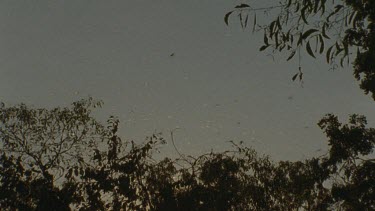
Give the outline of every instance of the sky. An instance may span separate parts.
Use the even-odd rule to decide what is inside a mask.
[[[177,155],[170,142],[170,132],[173,131],[176,146],[181,153],[196,155],[212,150],[219,151],[230,149],[230,140],[243,141],[246,146],[252,146],[261,154],[267,154],[278,160],[306,158],[324,153],[327,148],[327,139],[316,124],[326,113],[335,113],[344,123],[352,113],[365,114],[368,118],[370,125],[374,125],[375,114],[371,97],[364,94],[353,77],[351,66],[331,72],[323,57],[315,60],[303,56],[304,84],[290,80],[298,68],[298,60],[285,61],[286,55],[278,54],[273,56],[258,50],[262,43],[262,34],[253,34],[247,30],[243,30],[233,18],[227,27],[222,17],[239,2],[219,0],[191,0],[187,1],[173,0],[124,0],[120,1],[108,0],[69,0],[11,1],[0,1],[0,100],[8,105],[23,103],[36,107],[68,106],[71,102],[90,96],[104,101],[104,107],[95,113],[102,120],[111,115],[117,116],[121,122],[120,134],[127,140],[134,140],[139,143],[154,132],[162,132],[168,142],[161,152],[169,156]]]

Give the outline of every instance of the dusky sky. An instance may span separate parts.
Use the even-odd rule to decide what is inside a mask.
[[[0,1],[0,100],[10,105],[23,102],[30,105],[46,107],[65,106],[76,100],[90,96],[105,101],[104,108],[97,113],[100,119],[112,115],[118,116],[121,122],[121,133],[125,139],[134,139],[139,142],[154,132],[163,132],[165,138],[169,140],[169,131],[180,127],[174,132],[176,145],[183,154],[198,154],[211,150],[224,150],[230,147],[229,140],[242,141],[248,146],[253,146],[261,153],[266,153],[277,159],[298,159],[323,153],[326,148],[326,138],[316,124],[326,113],[335,113],[345,122],[349,114],[357,113],[366,115],[372,126],[375,117],[372,98],[363,94],[352,75],[351,66],[331,72],[322,57],[315,60],[303,56],[304,84],[290,81],[298,68],[298,61],[285,62],[285,55],[276,54],[273,58],[265,52],[258,51],[262,41],[262,33],[253,34],[248,30],[243,31],[234,19],[228,28],[224,23],[223,18],[225,13],[232,9],[236,2],[220,0],[213,1],[147,0],[105,0],[68,0],[12,1]],[[176,154],[169,143],[162,151],[168,155]]]

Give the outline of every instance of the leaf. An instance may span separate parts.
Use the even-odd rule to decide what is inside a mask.
[[[296,3],[298,4],[294,4],[296,5],[295,8],[294,12],[297,13],[299,11],[300,7],[300,3]]]
[[[343,67],[345,66],[343,64],[345,57],[342,57],[340,60],[340,66]]]
[[[302,19],[304,22],[304,23],[308,25],[308,22],[307,21],[305,12],[307,7],[306,7],[302,9],[301,14]]]
[[[280,31],[282,29],[281,22],[280,23],[280,19],[278,16],[276,23]]]
[[[225,21],[226,25],[228,25],[228,21],[229,17],[234,11],[231,11],[227,13],[224,18],[224,23]]]
[[[303,40],[302,37],[303,37],[302,34],[301,32],[299,38],[297,42],[297,46],[301,45]]]
[[[324,41],[322,35],[319,35],[320,45],[321,43],[319,52],[321,55],[324,51]]]
[[[248,19],[248,15],[246,15],[245,22],[245,27],[244,25],[245,29],[247,27]]]
[[[244,8],[251,7],[247,4],[241,4],[239,5],[238,5],[234,8]]]
[[[292,0],[288,0],[287,8],[289,8],[291,6]]]
[[[357,12],[355,11],[353,11],[350,16],[349,19],[349,24],[352,23],[353,19]]]
[[[263,46],[258,50],[263,51],[265,50],[265,49],[269,47],[269,45],[265,45]]]
[[[287,59],[287,61],[288,61],[293,58],[296,52],[297,51],[293,51]]]
[[[335,12],[333,13],[336,13],[340,11],[344,6],[342,5],[336,5],[335,8]]]
[[[308,54],[314,58],[316,58],[311,48],[310,43],[311,42],[307,42],[306,47],[306,51],[307,49]]]
[[[352,26],[353,24],[353,28],[356,28],[358,24],[358,21],[360,23],[362,19],[362,16],[361,15],[357,13],[354,18],[353,22]]]
[[[314,9],[314,13],[317,13],[319,5],[320,0],[315,0]]]
[[[289,29],[286,35],[286,41],[289,41],[291,36],[292,36],[294,35],[290,35],[290,33],[291,29]]]
[[[239,15],[241,27],[243,30],[244,27],[242,15],[242,13],[239,14]]]
[[[279,53],[280,52],[286,47],[286,44],[284,42],[279,49]]]
[[[339,43],[337,41],[335,45],[336,47],[336,51],[335,56],[336,56],[341,53],[344,49],[340,47]]]
[[[285,21],[285,25],[288,25],[290,13],[287,13]]]
[[[296,73],[292,78],[292,81],[296,81],[295,80],[299,74],[300,73]]]
[[[320,31],[316,29],[311,29],[307,30],[304,34],[303,32],[302,39],[305,39],[313,33],[316,32]]]
[[[333,44],[327,51],[326,56],[327,63],[330,63],[331,52],[334,46]]]
[[[268,38],[266,32],[264,34],[264,43],[265,45],[269,45]]]
[[[276,21],[275,21],[271,22],[271,23],[269,27],[270,32],[270,36],[274,35],[273,34],[273,31],[275,30],[273,30],[276,23]]]
[[[331,12],[328,16],[327,15],[326,22],[330,22],[330,18],[336,14],[336,11]]]
[[[274,39],[275,39],[276,47],[277,49],[279,45],[278,34],[278,30],[275,34]]]
[[[326,0],[323,0],[320,7],[321,11],[321,16],[323,16],[325,12],[325,8],[326,10],[325,6]]]
[[[326,33],[326,26],[328,25],[324,24],[322,29],[322,33],[323,37],[328,38],[326,39],[330,39],[330,38]]]

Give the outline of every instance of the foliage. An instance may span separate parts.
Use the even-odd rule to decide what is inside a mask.
[[[375,202],[375,161],[370,157],[375,144],[375,129],[366,127],[366,119],[362,116],[352,115],[348,124],[341,124],[336,116],[328,115],[320,121],[319,125],[328,137],[329,151],[326,155],[301,161],[285,161],[275,162],[266,156],[259,156],[253,149],[233,142],[232,150],[216,153],[212,152],[195,157],[181,155],[176,159],[167,158],[160,160],[153,159],[153,154],[165,140],[158,134],[148,137],[143,145],[137,145],[131,141],[124,141],[117,135],[119,122],[116,118],[110,116],[106,125],[102,125],[91,116],[91,109],[97,104],[90,99],[73,103],[71,108],[33,109],[24,105],[8,107],[1,106],[0,191],[0,208],[7,210],[135,210],[315,210],[343,209],[348,210],[373,210]],[[57,162],[58,158],[65,161]],[[77,134],[72,137],[71,132]]]
[[[268,6],[267,1],[263,1],[261,6],[257,1],[250,4],[242,3],[238,5],[231,11],[226,14],[224,18],[225,22],[228,26],[230,17],[237,13],[242,28],[248,27],[248,22],[252,17],[253,31],[264,31],[264,44],[260,48],[261,51],[272,48],[274,53],[276,52],[287,51],[289,55],[286,60],[294,59],[295,55],[299,55],[298,59],[301,60],[301,51],[304,49],[311,57],[315,58],[317,54],[324,54],[327,62],[333,65],[333,69],[339,65],[350,64],[350,57],[354,57],[354,76],[360,83],[360,87],[364,90],[366,94],[371,93],[375,100],[375,65],[374,61],[375,55],[375,2],[371,0],[281,0],[275,5]],[[263,25],[257,18],[260,12],[270,16],[273,20]],[[294,75],[292,79],[295,80],[298,76],[301,81],[303,75],[300,64],[298,73]]]
[[[74,102],[72,108],[55,108],[50,110],[44,109],[31,109],[23,104],[11,107],[6,107],[3,103],[0,108],[0,123],[1,157],[0,162],[4,170],[1,176],[3,187],[7,190],[1,198],[13,196],[9,201],[5,200],[0,202],[0,207],[8,207],[2,203],[23,203],[30,208],[43,209],[39,207],[57,206],[66,211],[69,204],[77,199],[74,193],[74,185],[65,182],[61,189],[56,189],[55,183],[60,181],[69,168],[77,168],[86,164],[85,159],[90,156],[90,148],[96,145],[96,141],[101,139],[105,134],[104,127],[100,124],[90,115],[92,107],[101,106],[101,102],[97,102],[91,99]],[[19,191],[14,192],[13,186],[21,189],[23,194],[19,195]]]
[[[66,166],[76,163],[83,164],[85,158],[80,154],[88,148],[96,145],[95,139],[105,133],[104,128],[94,118],[90,116],[91,107],[101,106],[101,102],[96,102],[91,99],[73,102],[73,109],[63,108],[65,109],[57,108],[51,110],[43,109],[30,109],[24,104],[17,106],[6,108],[4,104],[0,107],[0,136],[4,151],[12,155],[19,155],[21,160],[35,173],[45,178],[50,180],[49,175],[51,171],[56,171],[63,173]]]

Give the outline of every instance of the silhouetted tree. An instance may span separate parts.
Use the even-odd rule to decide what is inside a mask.
[[[196,157],[182,155],[176,159],[167,158],[160,160],[153,159],[153,152],[166,141],[158,134],[148,137],[143,145],[137,145],[131,141],[124,141],[117,135],[119,122],[116,118],[110,117],[104,126],[91,116],[91,109],[96,103],[90,99],[74,103],[71,108],[33,109],[24,105],[9,107],[2,106],[0,120],[1,124],[0,173],[0,208],[7,210],[146,210],[325,210],[333,209],[356,210],[375,210],[374,196],[375,182],[375,161],[371,156],[375,143],[375,129],[366,127],[366,119],[362,116],[352,115],[348,124],[341,124],[335,115],[328,115],[320,121],[319,125],[328,137],[329,151],[326,155],[301,161],[285,161],[275,162],[266,156],[259,156],[253,149],[233,142],[232,150],[221,152],[204,154]],[[60,158],[68,160],[53,163]],[[64,137],[74,137],[66,141]]]
[[[78,200],[80,196],[75,194],[75,184],[64,183],[63,176],[68,170],[81,168],[86,165],[86,161],[90,154],[90,148],[97,145],[97,141],[103,138],[106,134],[105,128],[97,122],[94,118],[90,116],[91,107],[101,106],[101,102],[96,102],[91,99],[74,102],[72,108],[55,108],[50,110],[44,109],[30,109],[24,104],[7,108],[3,103],[0,108],[0,133],[1,147],[0,151],[1,155],[0,163],[2,170],[0,174],[1,182],[0,207],[12,209],[20,206],[40,210],[54,209],[63,210],[69,209],[69,205]],[[63,183],[57,186],[56,183]]]

